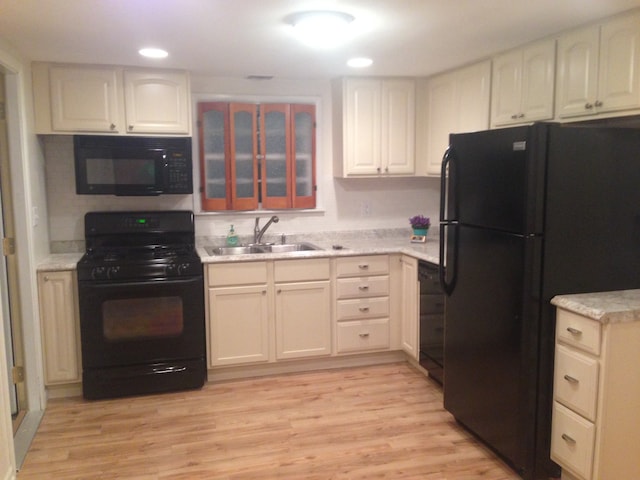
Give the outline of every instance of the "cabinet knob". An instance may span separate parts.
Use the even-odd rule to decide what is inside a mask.
[[[369,337],[369,333],[367,332],[363,332],[365,333],[361,333],[358,335],[362,338],[365,338]]]
[[[389,166],[385,167],[385,173],[388,173],[389,171],[389,167],[387,167]]]
[[[49,281],[49,276],[44,275],[46,276],[44,276],[44,281]]]
[[[521,119],[525,117],[526,116],[522,113],[521,113],[516,117],[519,119]]]
[[[378,173],[381,173],[381,167],[377,167],[377,169],[376,169]]]
[[[517,114],[513,114],[512,116],[511,114],[511,119],[515,120],[516,118],[517,120],[518,116]]]
[[[595,103],[595,107],[601,107],[603,106],[603,102],[598,100]]]
[[[361,291],[368,291],[369,287],[368,285],[362,285],[357,288]]]
[[[277,292],[277,294],[281,294],[282,290],[280,289],[278,289]]]
[[[129,125],[128,128],[128,130],[132,131],[134,129],[133,125]]]
[[[585,109],[589,110],[594,108],[592,107],[595,106],[591,103],[586,103],[585,105]]]
[[[568,375],[564,375],[564,379],[568,381],[569,383],[578,384],[579,382],[579,380],[574,377],[571,376],[567,374]]]
[[[112,131],[116,129],[116,125],[112,123],[111,123],[109,128],[111,129],[109,130],[113,130]]]
[[[563,433],[560,437],[568,443],[575,444],[576,442],[576,440],[572,438],[572,437],[568,435]]]
[[[364,313],[365,312],[369,312],[369,307],[359,307],[359,311]]]
[[[370,267],[369,266],[368,264],[360,264],[359,263],[358,268],[362,270],[366,270]]]

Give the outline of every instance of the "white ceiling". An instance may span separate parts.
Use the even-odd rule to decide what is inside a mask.
[[[28,60],[151,66],[187,69],[198,75],[241,77],[254,74],[294,78],[326,78],[352,74],[426,76],[577,26],[640,6],[640,0],[0,0],[0,36]],[[354,15],[358,33],[348,44],[333,50],[314,50],[296,43],[284,19],[292,13],[320,9],[340,10]],[[144,46],[158,46],[169,50],[170,56],[164,60],[145,60],[138,56],[137,50]],[[344,65],[348,57],[370,56],[375,62],[372,68],[355,72]]]

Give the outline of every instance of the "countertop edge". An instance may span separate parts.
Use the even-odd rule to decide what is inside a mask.
[[[640,321],[640,290],[620,290],[616,291],[598,292],[555,296],[551,301],[552,305],[557,307],[592,319],[598,321],[603,324],[626,323]]]

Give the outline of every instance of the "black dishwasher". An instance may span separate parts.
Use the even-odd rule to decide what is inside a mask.
[[[444,294],[439,283],[438,266],[430,262],[419,261],[418,275],[420,286],[420,352],[419,359],[420,365],[428,371],[430,377],[442,385],[444,381],[444,361],[443,357],[444,339]]]

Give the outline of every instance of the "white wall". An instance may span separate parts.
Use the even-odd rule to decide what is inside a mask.
[[[253,80],[229,78],[195,77],[192,82],[193,107],[199,100],[286,101],[305,101],[317,104],[317,157],[318,209],[313,212],[278,211],[281,221],[270,228],[270,234],[354,230],[377,228],[409,228],[408,217],[418,214],[431,216],[433,224],[437,223],[439,196],[439,183],[437,179],[417,178],[349,179],[335,179],[333,175],[330,81],[321,80]],[[53,242],[83,240],[83,215],[89,210],[108,210],[181,208],[199,210],[197,196],[169,196],[138,198],[120,198],[112,196],[79,196],[75,194],[72,140],[70,136],[47,136],[43,141],[46,159],[47,190],[49,205],[50,237]],[[250,235],[255,216],[268,217],[272,212],[234,212],[229,214],[207,213],[196,216],[197,236],[225,235],[232,222],[240,235]],[[194,163],[197,158],[195,150],[197,131],[194,131]]]

